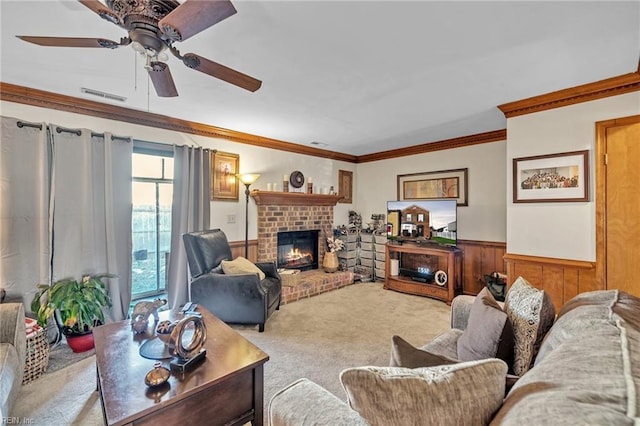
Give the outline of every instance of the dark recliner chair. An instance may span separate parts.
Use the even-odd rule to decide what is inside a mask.
[[[279,308],[281,297],[281,280],[274,262],[256,263],[257,267],[265,273],[266,277],[260,281],[258,274],[234,275],[225,275],[222,270],[221,261],[226,260],[232,260],[232,253],[225,234],[221,229],[206,230],[182,234],[191,274],[190,297],[192,302],[203,306],[223,321],[228,323],[251,324],[258,324],[260,333],[264,331],[265,322],[270,315]]]

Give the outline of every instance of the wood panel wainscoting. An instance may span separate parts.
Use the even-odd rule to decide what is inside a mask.
[[[498,272],[507,273],[506,264],[503,259],[506,252],[506,243],[502,242],[497,242],[466,240],[457,240],[457,246],[463,253],[462,293],[469,295],[476,295],[485,287],[484,279],[484,275],[494,272]],[[233,258],[240,256],[245,256],[244,251],[244,240],[229,241]],[[249,260],[256,263],[257,259],[258,242],[257,239],[249,240]]]
[[[605,289],[596,279],[596,262],[550,258],[507,253],[503,256],[507,267],[507,282],[509,287],[520,275],[535,287],[543,290],[549,294],[556,309],[556,314],[564,303],[580,293]]]
[[[232,257],[234,259],[240,256],[245,257],[245,240],[239,241],[230,241],[229,245],[231,249]],[[248,241],[248,254],[247,259],[253,262],[257,262],[258,243],[257,239]]]
[[[497,242],[466,240],[457,240],[457,247],[462,250],[463,266],[463,294],[470,295],[476,295],[485,287],[484,276],[493,272],[497,272],[506,273],[506,265],[503,258],[506,252],[506,243],[502,242]]]

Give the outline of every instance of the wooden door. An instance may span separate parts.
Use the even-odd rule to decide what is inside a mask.
[[[604,141],[605,201],[605,257],[604,281],[607,289],[619,289],[640,297],[640,117],[635,117],[635,122],[623,122],[607,128]]]

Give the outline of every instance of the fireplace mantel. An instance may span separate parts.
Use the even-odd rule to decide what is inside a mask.
[[[289,192],[280,192],[253,190],[250,194],[255,201],[257,205],[299,206],[335,206],[339,200],[344,197],[337,195],[313,194]]]

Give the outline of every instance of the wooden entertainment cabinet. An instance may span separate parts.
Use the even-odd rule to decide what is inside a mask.
[[[430,243],[421,243],[409,241],[396,242],[390,241],[386,245],[385,276],[384,288],[411,294],[425,296],[444,301],[450,305],[455,296],[462,293],[462,251],[455,247]],[[419,276],[412,279],[410,274],[420,275],[417,268],[428,268],[430,272],[445,271],[447,279],[445,283],[438,283],[436,279],[423,281],[423,277]],[[399,275],[391,275],[391,259],[399,260]]]

